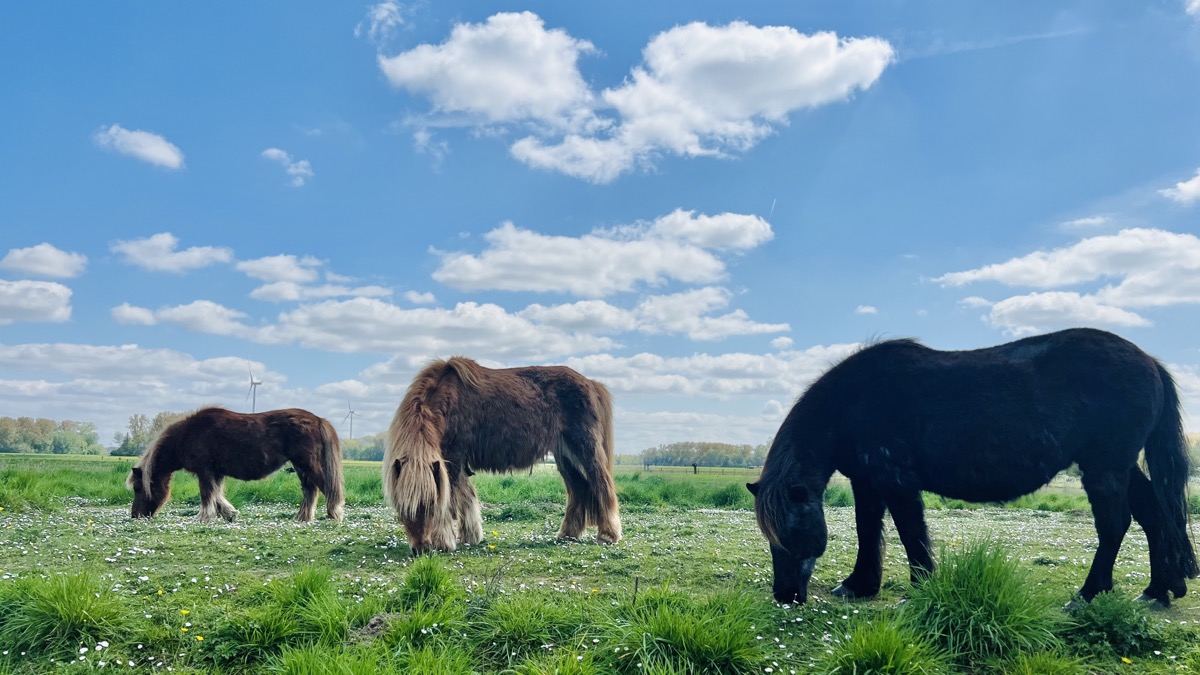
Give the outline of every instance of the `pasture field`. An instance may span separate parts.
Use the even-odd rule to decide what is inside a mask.
[[[875,665],[875,672],[1173,673],[1200,672],[1200,597],[1194,591],[1167,610],[1148,611],[1131,601],[1145,585],[1148,571],[1144,536],[1134,525],[1117,560],[1115,597],[1092,605],[1108,619],[1090,623],[1061,609],[1083,581],[1096,545],[1090,515],[1079,510],[1078,496],[1056,493],[1029,498],[1024,508],[958,508],[930,499],[929,525],[943,565],[986,544],[1015,569],[1021,589],[1052,609],[1050,645],[1033,642],[1023,648],[937,658],[915,648],[925,638],[908,636],[888,647],[893,624],[921,600],[911,590],[902,548],[889,526],[884,590],[872,601],[843,602],[827,594],[854,564],[853,508],[828,506],[830,545],[811,582],[813,596],[805,606],[777,606],[771,599],[771,558],[754,522],[744,482],[755,473],[617,473],[625,538],[615,546],[554,541],[562,513],[563,488],[554,471],[541,465],[530,475],[474,476],[484,507],[486,541],[451,554],[412,559],[400,528],[381,504],[378,464],[348,462],[346,522],[292,523],[300,492],[295,477],[284,472],[250,484],[230,480],[226,494],[242,513],[234,524],[200,524],[195,479],[177,473],[171,503],[152,521],[130,521],[125,483],[130,459],[0,455],[0,673],[79,672],[115,668],[129,672],[436,673],[551,673],[846,672],[884,651],[892,666]],[[995,607],[973,608],[961,594],[961,631]],[[847,495],[835,488],[830,502],[845,503]]]

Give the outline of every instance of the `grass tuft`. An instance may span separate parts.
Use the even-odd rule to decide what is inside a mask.
[[[960,550],[942,552],[940,565],[936,573],[914,588],[908,602],[900,609],[900,617],[915,633],[932,637],[957,659],[965,663],[976,663],[996,658],[1004,659],[1021,652],[1033,653],[1056,650],[1061,644],[1057,634],[1065,627],[1065,618],[1055,600],[1026,582],[1023,573],[998,543],[985,541],[967,545]]]
[[[1105,652],[1118,656],[1143,656],[1163,647],[1165,635],[1161,627],[1151,621],[1148,609],[1140,602],[1111,592],[1099,593],[1090,603],[1077,603],[1070,612],[1075,624],[1067,633],[1067,640],[1075,651],[1082,654]]]
[[[910,628],[885,618],[878,618],[874,620],[859,620],[851,629],[847,637],[833,646],[819,661],[814,672],[820,675],[937,675],[952,672],[952,659],[933,642],[915,632]]]
[[[44,579],[24,579],[5,587],[0,594],[0,643],[9,651],[31,651],[59,655],[67,651],[73,652],[81,646],[91,646],[102,640],[116,642],[132,623],[130,614],[118,597],[90,573],[68,576],[55,576]]]

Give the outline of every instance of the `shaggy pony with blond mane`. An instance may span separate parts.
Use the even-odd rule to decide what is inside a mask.
[[[483,538],[480,504],[470,477],[476,469],[500,473],[530,467],[552,452],[567,491],[566,512],[558,536],[564,539],[580,539],[588,525],[597,525],[597,541],[613,544],[621,538],[621,525],[612,469],[614,459],[611,396],[605,386],[563,366],[489,369],[464,356],[430,362],[413,380],[390,425],[382,475],[385,500],[394,508],[415,554],[433,549],[453,552],[457,543],[476,544]]]
[[[201,494],[201,506],[198,516],[201,521],[214,521],[217,516],[232,522],[238,512],[223,496],[223,480],[228,476],[241,480],[263,479],[290,461],[301,483],[304,498],[295,520],[306,523],[314,518],[318,490],[325,494],[327,515],[334,520],[342,520],[344,506],[342,459],[338,436],[329,421],[305,410],[295,408],[252,414],[242,414],[215,407],[206,407],[189,414],[166,427],[138,459],[127,480],[127,486],[134,491],[131,518],[148,518],[154,515],[169,498],[171,477],[175,471],[185,470],[197,476]]]

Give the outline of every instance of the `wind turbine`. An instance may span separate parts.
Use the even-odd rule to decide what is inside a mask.
[[[256,392],[257,388],[262,382],[261,380],[257,380],[254,376],[252,370],[248,364],[248,369],[250,377],[248,393],[246,398],[250,400],[253,396],[252,403],[252,413],[256,412]]]
[[[349,430],[349,439],[353,439],[353,422],[354,416],[358,414],[351,406],[349,397],[347,397],[348,413],[343,419],[344,424],[348,418],[350,423]]]

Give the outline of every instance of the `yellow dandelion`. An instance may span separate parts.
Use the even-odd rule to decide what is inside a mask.
[[[497,530],[492,530],[491,533],[494,536],[498,536],[499,534]]]
[[[194,638],[198,641],[203,641],[205,637],[198,635]]]
[[[488,544],[488,549],[494,549],[496,548],[495,544]]]
[[[1121,659],[1124,663],[1128,664],[1132,664],[1132,660],[1131,660],[1127,657],[1122,656]]]
[[[186,632],[190,629],[189,628],[185,626],[186,627],[181,627],[181,631]]]
[[[158,595],[160,596],[164,594],[164,590],[162,589],[158,589],[157,594]]]
[[[190,614],[190,610],[186,609],[181,609],[180,612],[181,614],[186,615]]]

